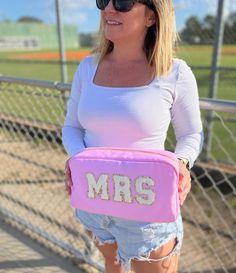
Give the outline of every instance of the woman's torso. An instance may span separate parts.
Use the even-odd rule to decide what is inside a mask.
[[[99,80],[96,81],[96,74],[98,70],[98,66],[93,55],[86,59],[86,72],[82,82],[81,93],[78,109],[78,117],[79,121],[85,130],[84,141],[86,146],[109,146],[130,147],[150,149],[164,149],[164,144],[167,132],[171,119],[171,109],[174,99],[175,84],[177,80],[179,67],[181,60],[175,59],[170,73],[167,77],[155,78],[150,81],[147,76],[143,78],[149,83],[142,85],[138,84],[132,87],[114,87],[102,86]],[[124,86],[124,81],[120,85]]]

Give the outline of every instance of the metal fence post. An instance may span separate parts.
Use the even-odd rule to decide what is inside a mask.
[[[66,83],[68,81],[68,77],[67,70],[65,53],[64,44],[64,36],[62,19],[61,2],[60,0],[55,0],[56,13],[57,21],[57,26],[58,36],[60,55],[61,74],[61,79],[63,83]]]
[[[208,97],[213,99],[217,97],[217,93],[219,74],[219,70],[221,55],[224,33],[224,16],[225,0],[219,0],[218,2],[218,6],[216,22],[216,27],[214,43],[213,54],[211,70],[210,84],[209,93]],[[207,124],[207,129],[205,136],[204,159],[207,160],[211,158],[212,135],[213,133],[213,112],[209,110],[207,117],[206,116]]]
[[[64,182],[64,163],[68,157],[61,144],[61,128],[64,120],[65,96],[69,94],[72,84],[64,84],[51,81],[44,81],[21,78],[0,76],[0,215],[0,219],[11,223],[22,231],[27,231],[26,235],[35,238],[53,251],[71,259],[77,264],[86,263],[86,272],[95,272],[90,265],[103,272],[102,258],[97,251],[90,238],[86,235],[84,227],[73,216],[73,212],[65,195]],[[236,235],[235,230],[236,212],[235,208],[236,146],[236,132],[234,124],[236,117],[236,101],[227,101],[207,99],[200,99],[200,107],[202,111],[214,111],[220,130],[220,135],[213,134],[220,151],[213,151],[214,162],[204,162],[198,160],[191,172],[194,182],[185,205],[182,209],[183,219],[185,223],[186,239],[182,255],[183,262],[180,269],[181,272],[209,272],[214,273],[218,272],[231,273],[235,272]],[[0,255],[0,265],[3,257],[8,259],[16,252],[4,251],[4,243],[3,250]],[[174,150],[175,144],[174,135],[169,134],[167,142],[172,144],[169,149]],[[24,251],[25,255],[19,255],[20,259],[28,259],[28,251]],[[7,244],[5,249],[10,250]]]

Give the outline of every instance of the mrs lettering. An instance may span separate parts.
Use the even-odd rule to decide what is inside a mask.
[[[115,174],[112,176],[113,190],[113,197],[112,195],[113,200],[119,202],[132,203],[134,199],[141,205],[152,205],[155,201],[156,193],[151,189],[155,185],[155,181],[151,178],[146,176],[139,176],[133,181],[127,175],[121,175]],[[102,200],[110,200],[108,182],[109,184],[109,174],[103,173],[99,177],[95,177],[93,173],[87,172],[86,176],[88,184],[88,198],[95,199],[99,195]],[[131,186],[133,182],[134,184],[135,190],[137,194],[136,196],[132,196]]]

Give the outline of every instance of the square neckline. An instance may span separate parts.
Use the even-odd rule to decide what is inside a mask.
[[[140,86],[126,87],[119,87],[107,86],[99,85],[94,82],[95,75],[96,75],[99,63],[97,62],[96,62],[93,67],[91,81],[92,86],[98,88],[106,89],[119,90],[133,90],[137,89],[137,90],[149,88],[158,78],[156,76],[151,80],[149,84],[144,85]]]

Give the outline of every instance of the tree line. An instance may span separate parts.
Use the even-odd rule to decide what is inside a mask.
[[[217,18],[214,16],[210,15],[206,15],[201,21],[197,16],[192,16],[187,19],[184,29],[179,33],[181,40],[186,43],[191,44],[212,44],[214,40],[216,27]],[[224,36],[223,40],[224,44],[236,44],[236,11],[230,14],[225,20],[224,31]]]
[[[186,20],[184,28],[178,33],[183,43],[190,44],[212,44],[214,40],[215,33],[216,27],[216,16],[211,15],[207,15],[202,19],[200,19],[196,16],[191,16]],[[236,44],[236,11],[233,11],[225,20],[224,36],[223,40],[224,44]],[[79,38],[80,42],[80,46],[85,47],[89,47],[94,46],[96,39],[96,33],[81,33]],[[41,24],[43,21],[35,17],[29,16],[21,16],[16,22],[23,23],[37,23]],[[5,22],[10,22],[9,20],[5,20]]]

